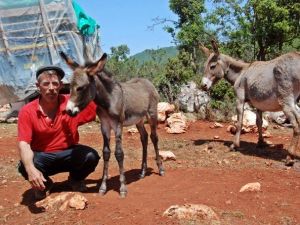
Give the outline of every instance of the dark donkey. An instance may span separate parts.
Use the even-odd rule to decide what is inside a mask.
[[[300,95],[300,52],[293,52],[285,54],[270,61],[259,61],[251,63],[247,63],[232,58],[232,57],[219,53],[218,47],[216,43],[212,40],[213,53],[203,46],[200,47],[208,57],[205,66],[204,76],[202,80],[202,88],[208,89],[221,78],[224,78],[233,85],[237,99],[236,105],[237,115],[237,131],[235,135],[233,143],[231,147],[233,149],[240,147],[240,137],[243,119],[244,103],[248,102],[257,109],[257,114],[256,122],[259,133],[258,145],[264,145],[262,133],[262,111],[283,111],[293,126],[293,137],[290,145],[288,149],[289,154],[286,163],[288,165],[292,165],[294,156],[300,157],[300,153],[297,149],[300,133],[300,112],[296,102]]]
[[[104,141],[103,150],[104,165],[102,182],[99,191],[100,194],[105,194],[107,190],[108,168],[111,150],[110,149],[110,142],[111,128],[114,131],[116,144],[115,149],[115,156],[119,166],[120,178],[120,196],[125,197],[127,193],[126,183],[123,164],[124,159],[124,155],[122,147],[122,130],[123,126],[135,125],[139,131],[143,149],[143,153],[140,177],[142,178],[145,176],[147,167],[147,156],[148,134],[144,125],[144,119],[147,117],[151,130],[151,138],[156,154],[156,160],[160,175],[164,175],[164,170],[161,159],[159,155],[157,129],[157,106],[159,99],[158,93],[153,84],[148,80],[139,78],[135,78],[125,83],[120,83],[114,80],[111,73],[104,69],[105,64],[108,56],[104,53],[100,59],[94,63],[88,63],[84,66],[80,66],[61,51],[61,56],[73,71],[73,75],[71,79],[70,88],[70,99],[67,105],[67,113],[73,117],[80,111],[85,108],[90,101],[94,101],[97,105],[97,114],[101,121],[101,129]]]

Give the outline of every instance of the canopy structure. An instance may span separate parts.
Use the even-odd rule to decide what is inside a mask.
[[[16,1],[6,0],[0,0],[0,105],[24,99],[35,91],[35,72],[38,67],[46,65],[54,65],[59,66],[67,73],[63,81],[67,84],[70,77],[71,72],[59,56],[59,52],[63,51],[79,63],[83,63],[84,59],[95,60],[103,53],[100,46],[99,27],[93,19],[86,15],[78,4],[73,0],[20,0]]]

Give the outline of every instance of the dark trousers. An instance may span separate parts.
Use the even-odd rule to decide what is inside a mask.
[[[97,165],[100,158],[96,150],[90,147],[82,145],[76,145],[62,151],[46,153],[44,152],[34,152],[34,157],[33,161],[36,168],[41,171],[46,179],[50,176],[58,173],[65,172],[70,172],[70,178],[74,180],[84,180],[88,175],[94,171]],[[22,162],[20,161],[18,168],[19,171],[26,180],[28,179],[28,175]]]

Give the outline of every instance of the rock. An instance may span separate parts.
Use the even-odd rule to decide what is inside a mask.
[[[246,109],[244,110],[243,119],[243,127],[249,128],[250,127],[256,127],[256,113],[255,113],[248,109]],[[267,128],[269,124],[268,121],[263,118],[263,122],[262,126],[264,129],[268,129]],[[237,115],[236,115],[232,117],[232,121],[236,122],[237,120]]]
[[[174,112],[175,108],[175,105],[165,102],[159,102],[157,107],[158,113],[158,121],[160,122],[164,122],[166,119],[168,114]]]
[[[64,201],[59,208],[60,211],[65,211],[67,208],[69,204],[69,201]]]
[[[178,101],[180,110],[187,112],[193,113],[194,112],[198,112],[204,115],[206,110],[207,105],[210,100],[210,98],[206,92],[201,90],[197,88],[197,84],[194,82],[188,82],[187,84],[182,86],[180,90],[180,92],[178,96]]]
[[[266,160],[265,165],[269,167],[272,166],[273,163],[269,161],[267,161]]]
[[[11,108],[10,104],[6,104],[2,106],[0,104],[0,110],[1,114],[3,112],[8,112]]]
[[[221,123],[215,122],[214,124],[209,127],[213,129],[214,128],[223,128],[224,127]]]
[[[211,221],[214,220],[219,221],[219,218],[217,214],[209,207],[205,205],[201,204],[184,204],[183,206],[175,205],[172,206],[167,209],[163,214],[163,216],[172,217],[180,219],[199,219],[207,221]]]
[[[255,182],[253,183],[249,183],[245,185],[241,188],[239,192],[256,192],[261,190],[261,184],[259,182]]]
[[[163,161],[172,160],[176,160],[176,157],[174,153],[170,151],[159,151],[159,154]]]
[[[233,125],[229,125],[227,128],[227,132],[230,132],[231,134],[235,134],[237,129],[236,126]]]
[[[83,196],[77,193],[71,192],[65,192],[67,193],[62,193],[53,198],[49,196],[46,198],[40,201],[36,202],[36,206],[44,208],[47,211],[53,209],[59,209],[60,211],[64,211],[69,207],[82,210],[86,208],[87,203],[87,199]]]
[[[290,122],[289,121],[283,112],[284,111],[279,111],[277,112],[268,112],[266,113],[267,117],[270,120],[268,121],[273,121],[277,123],[278,124],[285,126],[291,126]]]
[[[170,116],[167,120],[167,126],[169,126],[165,128],[167,133],[177,134],[186,132],[188,126],[186,120],[186,118],[183,113],[179,112],[180,113],[175,113]]]
[[[224,164],[229,165],[230,163],[230,161],[226,159],[223,159]]]
[[[87,204],[87,199],[83,196],[79,194],[75,194],[70,200],[69,198],[69,207],[74,208],[77,210],[81,210],[85,209],[85,208]]]
[[[133,127],[129,128],[128,128],[127,132],[133,135],[133,134],[138,133],[138,132],[137,128]]]
[[[1,184],[6,184],[7,182],[7,180],[5,179],[1,181]]]
[[[269,133],[271,132],[265,131],[264,131],[262,135],[263,135],[264,138],[269,138],[273,136]]]
[[[62,205],[67,199],[71,192],[65,192],[67,193],[62,193],[53,198],[50,196],[48,196],[44,199],[35,203],[37,207],[41,207],[47,210],[54,208],[54,206]]]

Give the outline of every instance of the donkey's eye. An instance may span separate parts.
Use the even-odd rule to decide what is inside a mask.
[[[214,70],[216,68],[216,64],[212,64],[211,66],[210,64],[210,70]]]

